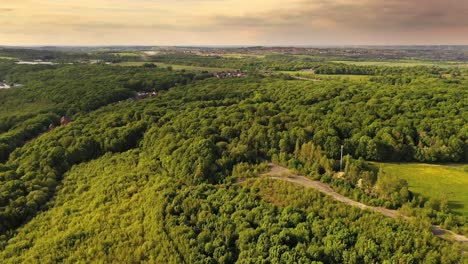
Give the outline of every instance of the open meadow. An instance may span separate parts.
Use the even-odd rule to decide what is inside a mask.
[[[153,62],[142,61],[138,62],[126,62],[116,63],[112,65],[121,66],[141,66],[145,64],[150,63],[163,68],[172,67],[173,70],[182,70],[203,71],[215,71],[232,70],[228,68],[210,67],[196,66],[186,65],[166,64],[167,63]]]
[[[429,164],[407,163],[377,163],[383,167],[384,173],[407,180],[409,184],[409,189],[414,192],[429,198],[435,197],[436,198],[447,196],[449,200],[449,207],[456,212],[468,216],[468,165],[437,165]]]
[[[409,60],[405,60],[389,61],[391,60],[383,61],[341,61],[331,61],[335,63],[340,63],[352,65],[363,66],[372,66],[405,67],[425,66],[452,67],[468,67],[467,63],[460,62],[440,61],[442,62],[435,61],[431,61]]]
[[[312,72],[308,71],[279,71],[279,73],[280,73],[306,78],[321,80],[326,79],[338,79],[336,78],[348,79],[356,81],[365,81],[367,80],[372,76],[368,75],[346,74],[316,74]]]

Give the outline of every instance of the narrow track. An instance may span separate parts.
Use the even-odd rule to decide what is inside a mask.
[[[288,169],[275,164],[270,163],[269,165],[272,170],[264,175],[272,179],[286,181],[304,186],[305,187],[315,189],[329,196],[336,200],[349,205],[373,211],[392,218],[401,218],[407,220],[410,218],[397,211],[381,207],[370,206],[353,200],[336,192],[326,184],[319,181],[312,180],[304,176],[294,174]],[[457,234],[449,230],[444,229],[439,226],[432,226],[431,230],[434,235],[445,239],[448,235],[451,240],[466,244],[468,244],[468,238],[462,235]]]

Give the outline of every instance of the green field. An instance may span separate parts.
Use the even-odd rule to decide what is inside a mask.
[[[353,80],[359,81],[364,80],[368,80],[370,76],[368,75],[354,75],[348,74],[350,75],[342,74],[315,74],[311,72],[303,71],[277,71],[280,73],[303,77],[305,78],[316,79],[321,80],[331,78],[347,78]]]
[[[439,197],[447,195],[449,199],[449,207],[454,211],[468,216],[468,172],[467,165],[438,165],[414,163],[378,163],[382,165],[385,173],[405,179],[408,181],[411,191],[418,193],[426,197]]]
[[[116,53],[110,53],[113,55],[124,57],[130,57],[141,56],[145,55],[143,53],[135,52],[118,52]]]
[[[262,59],[266,57],[266,55],[254,54],[247,54],[235,53],[231,53],[229,54],[217,54],[215,55],[227,58],[234,58],[238,59],[249,58],[253,58]]]
[[[146,63],[151,63],[156,65],[159,67],[167,67],[171,66],[174,70],[179,70],[200,71],[214,71],[233,70],[231,69],[225,68],[207,67],[197,66],[181,65],[169,64],[157,62],[120,62],[122,63],[117,63],[112,65],[125,66],[141,66],[145,64]]]
[[[426,61],[408,60],[401,60],[397,61],[331,61],[337,63],[341,63],[353,65],[364,66],[386,66],[403,67],[426,66],[452,67],[468,67],[468,63],[462,62],[451,62],[447,61],[439,62]]]
[[[12,57],[4,56],[0,56],[0,60],[16,60],[16,58]]]

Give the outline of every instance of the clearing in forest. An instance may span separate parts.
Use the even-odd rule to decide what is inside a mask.
[[[457,213],[468,216],[468,165],[441,165],[414,163],[377,163],[378,166],[381,166],[385,173],[389,175],[407,180],[411,191],[420,194],[425,197],[430,198],[440,198],[444,197],[448,199],[450,209]]]
[[[406,60],[384,61],[345,61],[333,61],[332,62],[352,65],[363,66],[378,66],[401,67],[407,67],[426,66],[431,67],[429,66],[446,67],[468,67],[467,63],[459,61],[434,61],[412,60]]]
[[[397,218],[410,219],[398,211],[380,207],[371,206],[355,201],[336,192],[326,184],[319,181],[312,180],[304,176],[294,174],[288,169],[272,163],[269,164],[271,169],[269,172],[263,175],[273,179],[286,181],[300,185],[301,185],[307,188],[312,188],[332,197],[334,199],[340,202],[363,209],[370,210],[392,218]],[[434,235],[442,238],[457,241],[464,244],[468,244],[468,238],[462,235],[459,235],[448,230],[444,229],[439,226],[432,226],[431,230]]]
[[[149,63],[151,64],[155,64],[157,66],[162,68],[171,67],[175,70],[200,71],[209,71],[207,72],[223,71],[234,70],[232,69],[227,68],[211,67],[195,66],[189,65],[184,65],[168,64],[159,62],[143,61],[135,61],[133,62],[122,62],[113,64],[113,65],[118,66],[142,66]]]

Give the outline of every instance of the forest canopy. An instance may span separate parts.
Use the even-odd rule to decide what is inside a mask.
[[[220,79],[207,72],[175,71],[148,64],[141,67],[98,65],[21,66],[8,61],[0,63],[0,80],[24,86],[0,91],[0,258],[6,263],[29,262],[103,262],[241,263],[378,263],[382,262],[423,263],[455,263],[463,261],[457,246],[433,236],[430,231],[431,223],[442,224],[467,233],[466,219],[442,208],[425,209],[427,200],[409,192],[407,182],[387,178],[367,161],[464,162],[468,162],[468,82],[459,70],[424,67],[411,68],[401,75],[402,68],[357,66],[302,60],[303,65],[287,56],[269,56],[257,62],[267,70],[296,70],[310,67],[328,74],[366,74],[374,77],[359,81],[343,78],[308,81],[294,79],[280,74],[251,73],[244,77]],[[425,217],[410,221],[396,220],[338,203],[313,190],[307,190],[288,183],[255,178],[265,168],[264,161],[273,161],[327,183],[338,191],[359,200],[390,208],[408,206],[424,210]],[[186,63],[214,67],[224,64],[240,69],[259,66],[241,60],[193,56],[166,56],[152,58],[167,63]],[[341,146],[345,155],[343,172],[346,179],[337,179]],[[59,119],[67,115],[71,122],[61,126]]]

